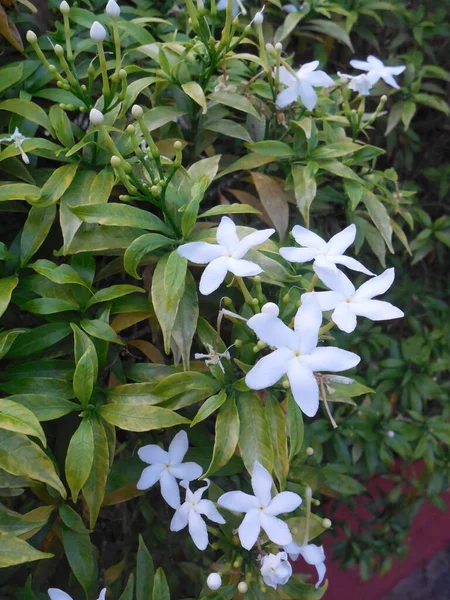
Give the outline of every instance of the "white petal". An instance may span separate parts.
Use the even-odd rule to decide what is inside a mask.
[[[226,248],[229,252],[233,252],[239,243],[239,239],[236,232],[236,225],[228,216],[223,216],[217,229],[216,239],[218,243],[222,246]]]
[[[273,479],[268,470],[257,461],[255,461],[252,473],[251,482],[254,493],[262,506],[267,506],[271,500],[271,490],[273,483]]]
[[[395,66],[391,67],[391,66],[384,68],[387,70],[393,75],[398,75],[404,72],[406,68],[406,66],[402,65],[398,65],[400,66]]]
[[[387,84],[396,89],[399,89],[400,87],[399,85],[391,74],[387,72],[383,72],[382,74],[381,72],[381,77]]]
[[[309,110],[313,110],[317,102],[317,94],[314,89],[307,81],[303,81],[298,83],[296,87],[297,92],[300,97],[303,104]]]
[[[297,73],[297,76],[303,75],[306,73],[310,73],[316,69],[319,66],[319,62],[320,61],[316,60],[311,62],[303,64],[302,66]]]
[[[295,333],[280,319],[271,313],[266,312],[262,312],[250,318],[247,322],[247,326],[255,332],[258,338],[267,344],[276,348],[283,347],[292,347],[293,343],[295,346],[296,340]]]
[[[314,372],[325,371],[338,372],[352,368],[360,362],[360,357],[353,353],[348,351],[333,347],[321,347],[313,350],[310,355],[301,357],[301,361]]]
[[[323,255],[318,255],[313,264],[313,269],[315,272],[319,269],[323,269],[331,271],[335,273],[337,272],[337,268],[335,263],[336,257],[331,257]]]
[[[323,71],[320,70],[310,73],[306,79],[307,83],[311,85],[316,87],[321,86],[325,87],[329,86],[334,85],[333,79],[327,74]]]
[[[226,522],[222,515],[220,514],[212,501],[206,499],[202,499],[197,503],[196,507],[196,511],[201,514],[204,514],[209,519],[217,523],[224,524]]]
[[[285,491],[280,493],[275,496],[265,510],[266,514],[275,516],[282,513],[288,513],[294,511],[302,502],[301,497],[297,494],[289,491]]]
[[[221,246],[204,242],[190,242],[182,245],[178,248],[178,254],[196,264],[206,264],[224,255],[226,251]]]
[[[218,499],[217,503],[221,506],[229,510],[236,512],[247,512],[259,506],[258,501],[256,497],[245,493],[240,491],[232,491],[224,494]]]
[[[239,538],[241,542],[241,544],[245,549],[250,550],[255,544],[260,532],[260,512],[256,508],[249,511],[244,518],[238,529]]]
[[[316,414],[319,406],[319,390],[317,382],[311,370],[306,366],[301,364],[299,360],[291,360],[289,364],[287,373],[294,399],[304,414],[311,417]]]
[[[371,69],[378,70],[383,69],[384,67],[384,63],[378,58],[373,55],[369,55],[367,59],[367,63],[371,66]]]
[[[238,259],[243,258],[251,248],[258,246],[266,242],[275,231],[274,229],[265,229],[260,231],[255,231],[248,235],[247,235],[240,240],[238,245],[233,252],[233,258]]]
[[[286,260],[290,262],[297,263],[301,263],[308,262],[312,260],[317,256],[318,250],[314,248],[304,248],[288,247],[280,248],[280,255]]]
[[[228,257],[221,257],[214,260],[208,264],[203,273],[200,280],[199,289],[203,295],[207,295],[215,291],[221,284],[225,278],[228,270]]]
[[[317,300],[322,311],[326,311],[334,309],[339,302],[342,302],[345,298],[343,294],[339,292],[329,291],[322,292],[314,292]],[[306,300],[310,293],[306,293],[301,296],[302,304]]]
[[[350,65],[359,70],[367,71],[371,71],[372,67],[368,62],[354,59],[350,61]]]
[[[278,94],[276,100],[276,105],[282,109],[296,101],[298,97],[297,89],[296,84],[292,86],[287,88]]]
[[[160,481],[161,489],[161,493],[164,499],[171,507],[175,509],[179,508],[180,504],[180,494],[178,485],[174,476],[167,471],[169,470],[164,470],[161,476]]]
[[[187,481],[192,481],[198,479],[202,474],[203,470],[201,466],[194,462],[186,462],[169,468],[169,472],[175,477]]]
[[[169,460],[169,454],[157,445],[152,444],[141,447],[138,451],[138,455],[141,460],[149,464],[161,463],[166,464]]]
[[[177,532],[183,529],[187,526],[188,522],[189,510],[189,506],[187,502],[185,502],[175,512],[171,521],[170,528],[171,531]]]
[[[318,576],[318,580],[315,585],[316,588],[320,587],[325,577],[326,573],[326,567],[324,562],[315,565],[317,572]]]
[[[268,388],[277,383],[282,376],[286,374],[288,365],[288,361],[292,358],[293,353],[290,349],[282,348],[275,351],[259,360],[256,364],[247,374],[245,378],[245,383],[250,389],[259,390]]]
[[[295,85],[297,81],[296,77],[285,67],[281,65],[279,72],[279,74],[280,82],[285,85],[290,87],[291,86]]]
[[[300,307],[297,312],[295,317],[294,324],[295,331],[299,340],[299,347],[302,354],[308,354],[317,346],[319,329],[322,322],[322,311],[315,294],[311,294]]]
[[[205,550],[208,545],[208,537],[207,528],[206,524],[199,514],[193,510],[190,510],[188,520],[189,532],[194,543],[199,550]]]
[[[300,554],[300,546],[301,545],[297,544],[293,539],[289,544],[284,546],[284,548],[285,552],[289,554],[289,556],[292,561],[296,561],[298,557]]]
[[[306,544],[308,545],[299,546],[299,551],[305,561],[309,564],[314,566],[324,561],[325,559],[325,554],[322,546],[318,546],[314,544]]]
[[[355,288],[352,283],[346,275],[340,271],[333,264],[333,268],[327,268],[321,265],[319,260],[318,264],[314,269],[321,281],[332,290],[341,293],[347,297],[352,297],[355,293]]]
[[[341,331],[349,333],[355,330],[357,323],[356,315],[355,314],[351,307],[352,303],[351,304],[345,301],[341,302],[337,304],[336,308],[333,313],[331,318]]]
[[[288,526],[285,522],[274,516],[266,514],[263,512],[260,517],[260,522],[261,526],[270,540],[276,544],[283,546],[290,543],[292,540],[292,536]]]
[[[405,313],[388,302],[376,300],[364,300],[366,301],[352,302],[352,310],[359,316],[363,316],[375,321],[394,319],[403,317]]]
[[[253,276],[257,275],[264,270],[257,264],[253,262],[247,260],[232,258],[227,258],[227,267],[230,272],[237,276],[242,277],[249,276]]]
[[[354,258],[345,256],[336,256],[332,257],[329,257],[334,263],[341,264],[347,267],[352,270],[363,273],[372,276],[376,275],[367,269],[367,268]]]
[[[219,0],[219,1],[216,6],[216,9],[219,10],[224,10],[227,8],[228,0]]]
[[[354,296],[354,300],[357,301],[365,299],[371,299],[386,292],[391,286],[395,277],[395,268],[389,268],[382,273],[381,275],[374,277],[363,284],[359,287]]]
[[[72,597],[70,596],[66,593],[59,589],[54,588],[50,588],[49,590],[48,588],[48,594],[50,598],[50,600],[72,600]]]
[[[337,255],[342,255],[347,249],[354,241],[356,236],[356,228],[354,224],[351,224],[343,230],[332,237],[329,241],[327,245],[327,254],[336,256]]]
[[[160,478],[164,469],[164,464],[154,464],[144,469],[138,482],[136,487],[140,490],[145,490],[153,486]]]
[[[184,457],[187,452],[189,444],[187,435],[186,431],[179,431],[174,437],[169,447],[168,451],[170,458],[170,463],[172,467],[181,463]]]
[[[98,599],[99,600],[105,600],[106,596],[107,588],[103,588],[100,592]]]
[[[310,248],[314,248],[323,251],[327,249],[327,243],[319,236],[313,232],[301,226],[297,225],[293,227],[292,233],[294,238],[299,245],[304,246]]]

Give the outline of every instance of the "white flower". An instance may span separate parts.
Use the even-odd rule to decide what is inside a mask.
[[[271,554],[264,556],[261,561],[261,574],[265,583],[276,590],[279,585],[284,585],[290,578],[292,574],[292,567],[288,560],[287,552],[279,552],[277,555]]]
[[[282,492],[271,498],[271,490],[273,483],[273,479],[269,472],[257,461],[255,460],[251,480],[254,496],[238,491],[229,492],[222,495],[218,500],[219,505],[231,511],[247,513],[238,529],[239,536],[242,546],[249,551],[254,545],[262,528],[270,540],[279,545],[285,545],[290,543],[292,536],[286,523],[275,516],[280,514],[294,511],[301,503],[300,495],[288,491]]]
[[[356,290],[351,281],[340,271],[333,272],[325,268],[317,267],[316,272],[320,279],[329,287],[331,291],[324,291],[314,292],[322,311],[334,310],[331,317],[334,322],[341,330],[347,333],[354,331],[357,323],[357,316],[363,316],[376,321],[388,320],[403,317],[404,313],[399,309],[386,301],[373,300],[374,297],[382,294],[390,288],[394,280],[395,274],[394,268],[387,269],[384,273],[367,281]],[[306,298],[312,294],[303,294],[302,301]]]
[[[63,0],[60,4],[59,8],[62,14],[68,14],[70,11],[70,7],[66,0]]]
[[[373,86],[378,80],[379,78],[375,72],[364,73],[356,76],[345,74],[338,72],[338,75],[346,80],[350,79],[348,86],[350,90],[357,92],[362,95],[369,95],[370,91]]]
[[[17,127],[16,127],[12,135],[8,137],[0,138],[0,142],[13,142],[15,148],[19,149],[22,159],[25,164],[29,164],[30,160],[25,152],[22,147],[23,142],[27,139],[30,139],[22,135]]]
[[[206,359],[205,363],[208,367],[210,364],[214,365],[218,365],[224,374],[225,370],[221,362],[222,358],[230,359],[230,354],[228,350],[224,352],[220,353],[214,350],[213,346],[207,342],[205,345],[208,350],[208,354],[200,353],[195,353],[194,357],[196,360],[201,359]]]
[[[319,330],[322,322],[322,312],[314,293],[309,295],[298,310],[295,318],[293,331],[278,318],[279,310],[275,304],[269,303],[262,307],[262,312],[249,319],[247,324],[263,342],[275,348],[275,351],[259,360],[253,368],[246,375],[245,382],[250,389],[259,390],[267,388],[273,385],[286,374],[289,380],[293,397],[303,412],[311,417],[316,414],[319,404],[319,387],[313,372],[325,371],[338,372],[352,368],[360,362],[360,357],[353,353],[334,347],[317,347]]]
[[[320,61],[313,61],[303,65],[295,75],[282,65],[279,72],[281,83],[289,87],[278,94],[276,101],[278,107],[283,108],[294,102],[299,98],[308,110],[312,110],[315,106],[317,102],[317,94],[313,88],[321,86],[329,86],[335,83],[323,70],[316,71]]]
[[[186,497],[185,501],[176,511],[172,519],[170,526],[171,531],[177,532],[183,529],[188,525],[189,529],[189,533],[194,543],[199,550],[205,550],[209,542],[206,524],[200,515],[204,515],[209,519],[220,524],[225,524],[225,520],[217,510],[213,502],[202,498],[203,493],[209,488],[210,481],[206,479],[206,486],[192,493],[190,489],[187,481],[182,481],[180,485],[186,488]]]
[[[263,14],[265,9],[265,5],[264,5],[261,10],[256,13],[251,23],[253,23],[262,24],[264,20],[264,16]]]
[[[323,546],[318,546],[314,544],[300,545],[293,541],[288,545],[283,548],[289,555],[292,561],[298,560],[297,559],[300,554],[308,564],[315,566],[318,574],[318,580],[314,587],[318,588],[322,583],[326,574],[325,557]]]
[[[356,226],[352,224],[334,236],[327,242],[311,231],[303,227],[298,225],[293,228],[292,233],[297,243],[305,247],[301,248],[289,247],[279,249],[282,257],[291,262],[300,263],[308,262],[314,260],[313,266],[314,271],[318,265],[329,269],[336,270],[336,264],[343,265],[353,270],[358,271],[373,276],[374,274],[366,268],[357,260],[343,255],[347,248],[354,242],[356,234]]]
[[[200,280],[199,290],[204,295],[208,295],[217,289],[223,281],[228,271],[239,277],[259,275],[262,271],[260,266],[255,263],[242,259],[252,247],[262,244],[274,233],[275,229],[267,229],[260,231],[255,231],[239,240],[236,231],[236,226],[232,220],[225,216],[218,225],[216,237],[218,244],[212,244],[205,242],[190,242],[179,247],[177,251],[180,255],[197,264],[207,264]]]
[[[118,4],[115,0],[108,0],[105,10],[106,14],[112,18],[117,19],[120,15],[120,8]]]
[[[106,36],[106,31],[104,27],[97,21],[94,21],[94,22],[91,27],[90,32],[90,36],[92,40],[98,43],[99,43],[103,42]]]
[[[350,60],[350,65],[357,69],[369,72],[375,79],[374,84],[381,78],[389,85],[397,89],[400,87],[397,83],[393,76],[395,75],[399,75],[407,68],[403,65],[400,65],[392,67],[384,65],[382,61],[373,55],[367,57],[367,61],[355,60]]]
[[[68,594],[61,590],[56,588],[52,588],[48,589],[48,594],[51,600],[73,600],[71,596],[68,595]],[[99,596],[97,600],[105,600],[106,594],[106,588],[103,588],[101,591]]]
[[[214,590],[214,591],[220,588],[222,584],[222,579],[219,573],[211,573],[208,577],[206,582],[209,589]]]
[[[197,464],[193,462],[181,463],[188,449],[188,437],[185,431],[181,431],[176,434],[171,443],[167,452],[162,449],[157,445],[152,444],[144,446],[138,450],[139,458],[151,466],[145,468],[137,484],[138,490],[145,490],[151,487],[158,481],[160,481],[162,496],[171,507],[175,509],[179,508],[180,504],[180,497],[179,488],[175,478],[187,481],[191,481],[200,477],[202,473],[202,468]]]
[[[244,0],[232,0],[232,16],[235,17],[241,12],[244,16],[247,12],[243,5]],[[219,0],[216,6],[217,10],[226,10],[228,4],[228,0]]]
[[[95,126],[102,124],[104,121],[104,115],[98,109],[92,108],[89,114],[89,119],[91,124]]]

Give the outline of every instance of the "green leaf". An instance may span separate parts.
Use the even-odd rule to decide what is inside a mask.
[[[124,401],[118,401],[101,407],[99,411],[101,415],[107,422],[117,426],[123,430],[136,432],[147,431],[169,427],[185,423],[189,423],[189,420],[171,410],[149,405],[142,405],[131,403]]]
[[[103,204],[108,202],[114,185],[115,179],[114,171],[111,167],[107,166],[95,176],[89,191],[89,199],[88,204]]]
[[[80,406],[63,398],[59,395],[49,395],[37,393],[31,394],[18,394],[10,396],[8,400],[18,403],[27,408],[34,414],[38,421],[42,422],[57,419],[74,411],[80,410]]]
[[[330,20],[320,19],[313,19],[308,22],[308,29],[318,32],[331,37],[343,43],[349,47],[352,52],[355,52],[353,47],[349,36],[345,29],[336,23]]]
[[[349,383],[343,383],[341,377],[332,375],[325,375],[325,382],[327,390],[327,396],[329,400],[333,400],[333,395],[336,397],[356,397],[370,393],[374,393],[374,390],[358,382],[353,380]]]
[[[149,600],[153,589],[155,572],[154,571],[154,566],[152,558],[146,546],[142,536],[140,533],[138,537],[139,541],[136,563],[136,600]]]
[[[87,308],[97,303],[106,302],[128,295],[135,292],[144,293],[145,290],[136,286],[128,284],[118,284],[105,288],[104,288],[95,293],[90,299],[87,304]]]
[[[109,471],[109,451],[108,442],[104,427],[102,422],[95,419],[91,421],[94,441],[93,460],[91,470],[88,478],[82,488],[84,498],[88,507],[89,511],[90,529],[94,528],[104,499],[106,484]]]
[[[323,169],[345,179],[351,179],[361,184],[364,184],[363,180],[349,167],[336,160],[327,160],[321,159],[316,161],[322,170]]]
[[[312,163],[309,163],[304,167],[295,163],[292,167],[292,173],[294,185],[294,190],[297,206],[305,222],[306,228],[309,228],[310,218],[310,207],[317,193],[317,184],[314,176],[316,171],[316,169]]]
[[[244,145],[253,152],[266,156],[273,157],[286,157],[293,156],[294,152],[292,148],[287,144],[283,142],[272,140],[267,140],[258,142],[254,143],[248,143]]]
[[[52,558],[53,554],[41,552],[32,547],[30,544],[18,538],[0,533],[0,568],[4,568],[29,562],[43,559]]]
[[[200,408],[192,422],[190,426],[191,427],[204,420],[208,417],[219,408],[221,407],[227,398],[226,393],[223,389],[216,395],[212,396],[205,401]]]
[[[10,302],[11,296],[19,281],[18,277],[14,276],[10,276],[2,279],[0,279],[0,317],[4,314]]]
[[[32,207],[29,212],[28,217],[22,231],[20,243],[21,266],[25,266],[31,258],[41,246],[47,237],[56,215],[56,206],[52,205],[45,208],[36,207]]]
[[[22,77],[24,63],[21,62],[12,66],[7,66],[0,69],[0,92],[2,92],[6,89],[16,84]]]
[[[141,260],[147,255],[152,253],[159,248],[165,247],[173,243],[173,240],[159,234],[153,233],[140,236],[131,243],[126,250],[124,256],[124,268],[126,272],[137,279],[142,279],[137,272],[137,268]]]
[[[249,99],[242,95],[235,93],[219,92],[215,92],[209,95],[209,99],[234,109],[250,114],[259,119],[260,116],[253,105]]]
[[[132,574],[131,573],[128,579],[127,584],[122,594],[119,599],[120,600],[133,600],[134,598],[133,594],[134,592],[134,575]]]
[[[206,100],[205,95],[203,89],[197,82],[193,81],[185,82],[181,86],[184,92],[202,108],[202,114],[206,114],[207,110]]]
[[[240,158],[222,171],[216,176],[216,180],[217,179],[224,176],[236,171],[243,170],[251,170],[272,162],[276,161],[278,159],[276,157],[266,156],[259,154],[255,153],[251,153],[244,156]],[[0,188],[0,198],[1,196],[1,186]]]
[[[289,440],[290,444],[289,453],[289,462],[300,452],[303,444],[304,434],[304,425],[302,411],[293,398],[291,394],[289,394],[287,400],[287,416],[289,432]]]
[[[72,148],[75,143],[72,130],[71,123],[67,115],[66,111],[62,110],[57,104],[50,107],[49,114],[49,118],[56,136],[65,148]]]
[[[80,285],[89,289],[90,289],[89,285],[83,280],[75,269],[69,265],[65,264],[58,265],[46,259],[41,259],[29,265],[33,270],[53,282],[60,285],[67,284],[71,284]]]
[[[89,534],[75,531],[64,525],[62,527],[64,551],[68,562],[74,575],[85,591],[87,595],[91,595],[96,587],[98,575],[96,561]]]
[[[203,477],[209,476],[227,464],[234,454],[239,438],[240,424],[239,417],[234,397],[225,398],[220,409],[216,420],[214,448],[211,462],[206,472]]]
[[[41,529],[48,521],[55,506],[42,506],[23,515],[17,512],[8,509],[1,504],[0,505],[0,535],[5,534],[14,536],[18,536],[35,530]]]
[[[0,185],[0,202],[4,201],[19,200],[33,201],[38,199],[40,197],[41,191],[39,187],[26,183],[9,183]]]
[[[165,574],[161,567],[157,569],[155,574],[153,590],[152,596],[152,600],[170,600],[170,591]]]
[[[153,84],[159,81],[164,81],[163,79],[157,77],[151,76],[149,77],[144,77],[132,82],[128,85],[126,90],[125,99],[123,103],[123,110],[128,110],[132,106],[139,94],[148,88]]]
[[[115,343],[121,345],[125,345],[125,342],[116,334],[114,330],[109,324],[104,321],[100,319],[81,319],[80,326],[91,336],[108,342]]]
[[[25,476],[31,479],[45,483],[59,492],[62,497],[66,498],[66,492],[62,483],[56,473],[54,465],[52,462],[38,445],[25,436],[11,431],[4,430],[0,436],[0,463],[3,470],[13,475]]]
[[[234,214],[262,214],[259,210],[254,207],[247,204],[236,203],[232,203],[232,204],[216,206],[206,211],[197,217],[202,218],[214,216]]]
[[[0,399],[0,429],[4,429],[36,437],[41,441],[43,446],[46,447],[46,438],[41,426],[33,413],[27,408],[9,399],[4,399]]]
[[[222,134],[233,138],[242,140],[251,143],[252,139],[249,133],[245,127],[238,123],[229,119],[218,119],[208,123],[203,127],[207,130]]]
[[[144,115],[144,119],[149,130],[150,131],[157,129],[179,117],[184,116],[186,112],[175,107],[169,106],[159,106],[147,111]]]
[[[23,358],[39,352],[52,346],[68,336],[71,332],[70,328],[67,323],[52,323],[36,327],[23,333],[19,338],[15,340],[8,354],[9,358]]]
[[[188,371],[180,373],[175,373],[164,378],[161,382],[157,384],[153,391],[153,395],[168,399],[189,390],[203,390],[206,394],[210,393],[211,395],[218,391],[222,384],[218,381],[210,376],[196,371]]]
[[[253,393],[243,393],[238,396],[237,402],[240,424],[239,443],[239,447],[244,464],[248,471],[251,475],[255,461],[259,461],[270,473],[272,471],[274,459],[268,425],[261,400],[257,394]]]
[[[91,350],[93,355],[96,355],[96,350],[94,345],[92,341],[89,336],[85,333],[75,324],[72,322],[70,326],[74,334],[74,346],[75,362],[78,363],[87,350]],[[96,368],[95,359],[92,364],[96,370],[94,372],[94,380],[97,380],[98,374],[98,364]]]
[[[54,298],[40,298],[26,302],[21,305],[22,310],[37,314],[49,315],[67,311],[78,310],[79,306],[76,304],[65,300]]]
[[[41,189],[41,195],[39,199],[33,203],[33,205],[42,208],[48,207],[56,203],[63,195],[70,185],[77,171],[78,165],[71,164],[62,166],[55,170]]]
[[[84,408],[87,406],[92,395],[98,370],[98,360],[95,348],[90,347],[86,349],[83,354],[77,362],[73,379],[73,385],[74,393]]]
[[[286,486],[286,481],[289,470],[288,450],[287,446],[286,423],[286,417],[278,401],[270,395],[267,400],[265,410],[274,456],[274,472],[280,484],[280,490],[284,490]]]
[[[86,534],[87,531],[81,516],[77,513],[70,507],[66,504],[62,504],[59,508],[59,514],[63,522],[68,528],[78,532]]]
[[[169,312],[174,304],[178,305],[184,290],[187,267],[187,259],[183,257],[175,250],[169,255],[164,272],[164,292],[166,300],[166,308]]]
[[[281,26],[276,30],[273,43],[275,44],[282,41],[292,33],[301,19],[307,14],[307,11],[302,12],[298,11],[287,15],[282,26]]]
[[[186,275],[184,292],[179,303],[176,317],[172,332],[172,337],[180,351],[184,368],[188,371],[190,363],[190,354],[193,338],[195,334],[199,314],[198,301],[197,286],[191,273],[188,271]]]
[[[14,329],[0,333],[0,359],[4,357],[8,352],[16,338],[20,335],[26,331],[22,329]]]
[[[183,212],[181,224],[182,233],[184,238],[187,238],[195,225],[200,204],[204,196],[204,194],[209,184],[209,179],[207,175],[203,174],[197,179],[191,189],[190,195],[191,199],[188,204],[179,209],[184,211]]]
[[[441,112],[449,116],[450,113],[450,108],[447,102],[443,99],[438,96],[424,93],[415,94],[414,98],[418,103],[423,104]]]
[[[282,241],[284,238],[288,227],[289,219],[289,214],[288,197],[278,181],[260,172],[254,171],[250,173],[262,204]]]
[[[301,545],[305,544],[305,536],[307,524],[307,519],[304,517],[294,517],[286,520],[287,525],[288,524],[295,542]],[[326,528],[323,525],[323,519],[316,515],[312,514],[311,513],[309,523],[308,522],[309,528],[308,543],[324,532]]]
[[[8,111],[21,116],[41,126],[52,134],[53,134],[53,129],[46,113],[40,106],[31,101],[17,98],[11,99],[0,102],[0,110]]]
[[[71,206],[70,209],[78,218],[87,223],[96,223],[100,225],[122,227],[133,227],[148,230],[157,231],[162,233],[171,235],[172,231],[155,215],[150,212],[134,207],[130,205],[114,203],[109,203],[105,204],[100,204]]]
[[[89,476],[92,467],[94,455],[94,438],[92,425],[89,420],[83,419],[69,442],[65,464],[65,470],[67,482],[70,488],[73,502],[76,503],[79,492],[86,482]]]
[[[394,251],[392,244],[392,227],[390,217],[385,207],[377,197],[373,193],[366,190],[362,198],[363,201],[374,224],[382,236],[392,254]]]
[[[311,154],[311,159],[315,160],[318,159],[328,159],[335,158],[351,154],[362,149],[361,145],[353,142],[347,141],[341,141],[343,142],[330,143],[317,148]]]
[[[357,207],[362,198],[363,193],[365,189],[363,186],[352,180],[346,179],[344,182],[344,188],[346,193],[350,200],[350,205],[353,212]]]

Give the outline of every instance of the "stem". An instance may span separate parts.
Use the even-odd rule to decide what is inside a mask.
[[[71,36],[70,23],[68,15],[65,13],[63,13],[64,29],[66,43],[67,57],[67,58],[69,62],[73,62],[73,54],[71,44]]]
[[[309,286],[308,287],[306,291],[308,293],[313,291],[316,284],[317,284],[318,280],[319,279],[317,274],[314,274]]]
[[[307,545],[309,540],[310,523],[311,509],[311,503],[312,491],[310,487],[306,486],[305,494],[306,506],[306,522],[304,536],[303,541],[303,545]]]
[[[103,86],[102,87],[102,92],[104,96],[109,95],[110,91],[109,81],[108,78],[106,60],[104,51],[103,46],[100,41],[97,45],[98,50],[99,60],[102,77]]]
[[[253,301],[253,299],[248,289],[247,288],[245,283],[241,277],[236,276],[236,280],[245,300],[245,302],[251,306],[255,312],[259,312],[259,308],[254,306]]]
[[[114,19],[112,25],[113,30],[113,34],[115,47],[116,63],[116,67],[115,72],[117,75],[121,67],[121,51],[120,36],[117,23]]]
[[[320,378],[320,386],[322,397],[323,402],[324,402],[327,413],[331,423],[335,430],[338,426],[335,421],[330,411],[328,403],[325,389],[322,378]]]
[[[329,321],[328,323],[319,329],[319,335],[322,335],[327,332],[333,328],[335,324],[333,321]]]

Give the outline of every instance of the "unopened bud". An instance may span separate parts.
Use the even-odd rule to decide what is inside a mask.
[[[178,141],[174,142],[174,149],[179,151],[182,150],[183,146],[182,142],[181,141]]]
[[[153,185],[151,188],[151,192],[154,197],[157,197],[160,193],[160,189],[157,185]]]
[[[257,284],[261,283],[261,277],[258,275],[256,275],[253,280],[255,281],[253,282]]]
[[[275,44],[275,49],[277,52],[281,52],[283,48],[283,46],[281,42],[279,42]]]
[[[262,11],[258,11],[260,12],[257,12],[253,20],[254,22],[258,24],[262,24],[264,20],[264,17]]]
[[[241,340],[237,338],[238,339],[236,339],[234,344],[236,348],[240,348],[242,345],[242,340]]]
[[[102,113],[98,110],[94,108],[90,111],[89,117],[91,124],[96,125],[94,126],[99,125],[103,123],[104,119],[104,117]]]
[[[322,526],[327,529],[329,529],[332,525],[332,521],[328,518],[324,518],[322,521]]]
[[[245,594],[248,590],[248,586],[246,582],[241,581],[238,585],[237,587],[238,591],[242,594]]]
[[[290,299],[289,293],[288,293],[284,295],[282,299],[283,303],[289,303]]]
[[[37,36],[33,31],[29,30],[26,34],[26,38],[28,42],[28,43],[33,44],[37,42]]]
[[[118,73],[120,79],[125,79],[127,77],[127,73],[125,69],[120,69]]]
[[[390,429],[387,433],[387,437],[392,438],[396,437],[395,436],[395,432],[391,430]]]
[[[97,43],[102,43],[104,40],[106,36],[106,31],[104,27],[97,21],[95,21],[92,25],[90,31],[90,35],[91,39]]]
[[[114,0],[108,0],[108,2],[105,9],[106,14],[110,17],[116,19],[121,16],[120,15],[120,8],[116,1]]]
[[[259,300],[256,298],[252,298],[252,303],[255,307],[256,306],[259,304]]]
[[[222,579],[220,575],[217,573],[211,573],[208,577],[206,582],[209,589],[213,590],[217,590],[221,587],[222,583]]]
[[[308,456],[312,456],[314,453],[314,449],[311,447],[307,447],[305,450],[305,451]]]
[[[119,157],[117,156],[112,156],[110,160],[110,163],[113,168],[119,168],[121,164],[121,161]]]
[[[288,379],[286,378],[284,378],[282,382],[282,385],[283,389],[289,389],[290,387],[290,383]]]
[[[133,135],[135,132],[135,127],[131,124],[127,126],[126,130],[128,134]]]
[[[382,95],[380,99],[380,102],[385,103],[387,100],[387,95]]]
[[[64,50],[61,45],[57,44],[54,47],[54,51],[55,53],[58,57],[64,55]]]
[[[64,0],[60,3],[59,8],[62,14],[68,14],[70,11],[70,7],[67,1],[65,0]]]
[[[271,43],[267,43],[265,47],[267,52],[272,53],[274,51],[274,47]]]
[[[137,105],[133,105],[132,109],[131,110],[132,115],[135,119],[139,119],[142,118],[143,114],[143,110],[141,106]]]

